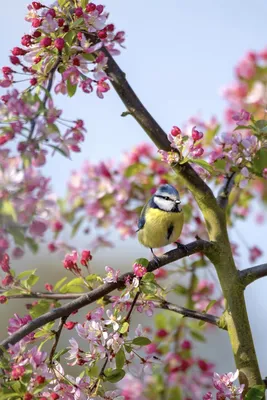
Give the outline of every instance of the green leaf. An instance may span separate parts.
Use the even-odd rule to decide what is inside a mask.
[[[21,395],[20,397],[17,393],[13,393],[3,394],[1,392],[1,400],[8,400],[12,398],[21,399]]]
[[[83,215],[82,218],[81,216],[73,226],[71,234],[71,237],[75,236],[75,235],[80,227],[84,220],[84,219]]]
[[[254,126],[250,125],[239,125],[233,130],[235,131],[239,130],[250,129],[255,130]]]
[[[52,69],[55,65],[57,61],[57,56],[53,56],[48,62],[49,63],[45,63],[45,67],[43,73],[45,74],[43,75],[48,75]]]
[[[67,277],[64,277],[61,279],[54,285],[53,290],[54,292],[58,290],[63,284],[67,279]]]
[[[181,389],[177,386],[170,388],[168,392],[167,399],[168,400],[182,400],[182,396]]]
[[[190,159],[189,161],[202,167],[208,171],[208,172],[212,174],[214,173],[214,169],[213,166],[206,161],[202,159]]]
[[[123,111],[125,112],[122,112],[121,117],[125,117],[132,114],[130,113],[132,112],[127,111]]]
[[[126,358],[125,355],[123,348],[121,347],[117,354],[116,355],[115,359],[116,363],[116,368],[118,369],[122,369],[125,363]]]
[[[162,313],[158,314],[157,314],[154,319],[155,321],[155,326],[158,330],[161,329],[166,329],[167,325],[167,320],[166,316]]]
[[[60,293],[81,293],[85,291],[83,279],[79,277],[80,278],[75,278],[63,286],[60,291],[62,292]]]
[[[9,200],[5,199],[0,204],[0,211],[1,215],[4,215],[10,217],[15,221],[17,220],[17,215],[15,209],[13,205]]]
[[[139,258],[135,260],[135,263],[139,264],[146,268],[147,268],[147,267],[149,263],[150,262],[146,259],[144,258]],[[153,276],[155,275],[153,274],[152,274]]]
[[[19,294],[21,294],[25,293],[25,290],[19,289],[11,289],[9,290],[5,291],[7,292],[1,293],[5,296],[11,296]]]
[[[71,97],[76,93],[77,87],[77,83],[76,85],[72,85],[69,79],[67,79],[67,92],[70,98]]]
[[[58,0],[58,3],[61,8],[63,8],[66,4],[67,3],[70,1],[66,0]]]
[[[84,24],[84,19],[82,18],[78,18],[80,19],[76,19],[71,26],[71,29],[73,29],[77,27],[79,27]]]
[[[132,351],[132,346],[127,344],[125,344],[124,347],[127,353],[131,353]]]
[[[85,8],[88,3],[88,0],[81,0],[81,7],[84,8]]]
[[[105,371],[105,376],[108,381],[112,383],[115,383],[121,380],[125,375],[125,371],[121,369],[114,369],[114,370],[106,372]]]
[[[122,334],[127,333],[129,328],[129,324],[128,322],[124,322],[122,325],[121,329],[118,331]]]
[[[32,318],[36,318],[44,314],[49,311],[51,303],[52,302],[50,302],[46,300],[42,300],[38,301],[38,304],[37,304],[31,308],[29,312],[32,317]]]
[[[142,281],[143,282],[154,282],[156,283],[155,275],[151,272],[148,272],[143,276]],[[144,258],[143,260],[145,260]]]
[[[52,148],[59,153],[65,157],[69,159],[70,158],[69,154],[67,154],[64,150],[57,146],[51,144],[47,145],[51,148]]]
[[[39,281],[40,277],[34,274],[30,275],[28,279],[24,281],[26,282],[24,283],[26,287],[31,288],[33,286]]]
[[[68,352],[68,349],[66,348],[61,349],[60,351],[56,352],[54,356],[53,357],[53,361],[59,361],[60,357]]]
[[[141,172],[146,168],[146,164],[142,163],[136,163],[131,165],[124,171],[125,178],[126,177],[128,178],[134,176]]]
[[[145,346],[150,344],[151,342],[151,340],[150,339],[146,337],[141,337],[141,336],[139,337],[135,337],[137,338],[133,339],[132,344],[140,346]]]
[[[261,130],[261,131],[266,129],[267,127],[267,121],[265,120],[259,120],[255,122],[255,126],[260,130]]]
[[[8,227],[8,231],[13,237],[14,241],[17,246],[23,247],[25,242],[25,233],[23,229],[24,228],[14,227]]]
[[[38,244],[31,238],[30,237],[26,237],[25,240],[28,246],[33,253],[37,253],[37,252],[39,248]]]
[[[216,160],[213,164],[215,167],[217,169],[220,171],[225,171],[226,163],[227,162],[223,159],[220,159]]]
[[[211,300],[208,304],[204,311],[206,314],[210,308],[211,309],[214,305],[215,303],[216,305],[217,300]]]
[[[69,30],[64,37],[65,43],[69,46],[71,47],[73,43],[73,42],[77,35],[75,31],[73,30]]]
[[[193,330],[191,330],[190,333],[192,337],[198,341],[203,342],[207,341],[206,340],[204,336],[205,335],[202,335],[199,331]]]
[[[96,57],[92,54],[86,53],[82,53],[81,56],[88,61],[94,62]]]
[[[265,389],[266,388],[262,385],[257,385],[253,387],[248,391],[248,392],[245,397],[245,400],[260,400],[264,399]]]
[[[188,289],[185,287],[179,284],[178,284],[173,288],[175,289],[173,289],[176,294],[185,296],[186,295],[188,294]]]
[[[21,280],[22,278],[26,278],[26,277],[30,276],[30,275],[35,273],[37,269],[32,269],[34,270],[26,270],[17,275],[17,279]]]
[[[254,159],[253,166],[253,172],[257,175],[261,177],[262,177],[262,173],[264,168],[267,168],[267,148],[261,148],[256,154]]]

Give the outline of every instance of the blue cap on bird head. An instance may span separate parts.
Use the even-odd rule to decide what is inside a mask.
[[[167,194],[170,195],[174,196],[179,198],[179,193],[175,187],[169,184],[164,184],[160,186],[158,186],[160,187],[156,190],[155,195],[163,196]]]

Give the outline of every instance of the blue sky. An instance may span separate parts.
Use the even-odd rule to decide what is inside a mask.
[[[206,2],[173,0],[167,2],[147,0],[131,1],[116,0],[106,2],[111,15],[110,21],[115,23],[116,27],[126,31],[126,48],[117,59],[126,74],[129,81],[145,105],[167,132],[174,125],[180,125],[193,115],[199,113],[206,118],[216,114],[220,119],[225,104],[219,95],[219,89],[233,80],[233,65],[249,50],[260,50],[267,46],[265,31],[267,10],[267,3],[262,0],[252,2],[237,0],[206,0]],[[112,89],[103,100],[98,99],[95,94],[85,95],[81,93],[72,99],[61,96],[56,97],[57,106],[64,109],[65,116],[70,119],[84,118],[88,131],[85,143],[81,153],[73,155],[71,162],[59,156],[54,157],[44,169],[44,173],[53,177],[52,182],[54,190],[60,195],[64,193],[67,180],[71,170],[79,168],[86,159],[93,161],[109,158],[120,160],[122,152],[143,141],[148,141],[143,131],[131,117],[121,118],[120,114],[126,109]],[[0,65],[8,65],[9,50],[20,44],[20,37],[28,31],[30,25],[24,21],[27,0],[5,2],[0,18],[0,28],[1,42]],[[249,311],[258,350],[262,349],[265,344],[265,331],[267,327],[267,319],[261,318],[266,300],[265,290],[266,278],[248,288],[247,293]],[[265,247],[266,229],[260,228],[251,221],[239,226],[248,243],[253,236],[253,242]],[[140,249],[133,240],[121,244],[121,251],[132,256]],[[262,350],[259,354],[263,374],[267,375],[267,358]]]

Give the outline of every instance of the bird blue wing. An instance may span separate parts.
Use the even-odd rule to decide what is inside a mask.
[[[149,204],[149,201],[148,201],[143,208],[140,215],[138,222],[138,228],[137,232],[143,228],[145,224],[146,219],[145,218],[146,210]]]

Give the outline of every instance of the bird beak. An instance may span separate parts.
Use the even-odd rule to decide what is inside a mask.
[[[177,203],[175,204],[181,204],[181,201],[179,200],[174,201]]]

